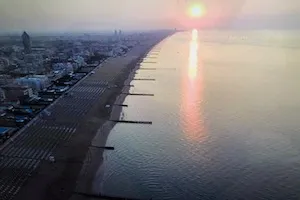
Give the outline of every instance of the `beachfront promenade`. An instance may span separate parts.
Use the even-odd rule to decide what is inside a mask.
[[[66,199],[71,193],[72,187],[75,186],[76,179],[91,140],[99,127],[108,116],[105,106],[108,102],[115,98],[122,88],[115,85],[120,84],[125,80],[129,70],[127,66],[134,65],[139,59],[151,46],[163,38],[161,36],[150,41],[144,41],[144,44],[134,47],[125,57],[112,58],[96,68],[94,74],[90,74],[68,91],[69,95],[65,95],[60,98],[37,117],[34,121],[24,128],[20,134],[12,140],[0,150],[0,200],[23,199]],[[52,193],[62,192],[61,195],[48,196],[49,186]],[[48,159],[52,156],[56,157],[55,163],[51,163]],[[69,170],[67,176],[65,170]],[[69,179],[61,181],[59,179]],[[68,186],[63,186],[69,182]],[[58,184],[53,183],[55,180]]]

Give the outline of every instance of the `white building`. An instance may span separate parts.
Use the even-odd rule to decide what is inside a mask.
[[[34,75],[32,76],[24,77],[16,79],[16,82],[21,85],[30,87],[31,88],[35,91],[40,91],[47,87],[50,83],[50,82],[47,76],[43,75]]]
[[[65,75],[73,72],[74,72],[74,68],[72,64],[68,62],[69,63],[57,63],[53,65],[53,70],[56,71],[62,71],[64,75],[65,73]]]
[[[86,65],[86,62],[85,62],[83,57],[81,56],[76,56],[72,57],[72,60],[80,66],[82,66]]]

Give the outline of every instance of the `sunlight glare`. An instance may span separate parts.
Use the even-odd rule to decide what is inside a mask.
[[[202,6],[198,5],[194,5],[190,7],[190,9],[189,13],[191,17],[200,17],[204,15],[204,10]]]
[[[197,77],[198,59],[198,32],[195,28],[193,31],[192,29],[192,39],[190,43],[190,47],[189,64],[189,68],[188,66],[189,72],[189,78],[192,80],[196,78]]]

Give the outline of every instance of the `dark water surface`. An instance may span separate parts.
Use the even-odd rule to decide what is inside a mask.
[[[153,125],[116,124],[109,137],[106,145],[115,147],[115,151],[106,151],[104,164],[99,170],[94,182],[94,191],[107,195],[146,199],[228,199],[300,199],[300,50],[295,44],[299,39],[296,34],[266,32],[262,33],[242,32],[218,32],[212,33],[195,31],[175,34],[158,45],[141,66],[157,70],[139,70],[135,78],[153,78],[157,81],[133,81],[134,87],[130,92],[145,93],[153,93],[155,97],[139,96],[128,96],[124,102],[130,106],[123,109],[122,118],[129,120],[141,120],[152,121]],[[145,63],[151,61],[158,63]]]

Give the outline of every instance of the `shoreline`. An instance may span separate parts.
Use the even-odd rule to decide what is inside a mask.
[[[101,98],[86,115],[81,121],[72,137],[68,141],[60,142],[57,147],[53,151],[56,161],[54,164],[46,160],[41,160],[37,169],[29,175],[30,179],[20,188],[14,199],[49,200],[60,200],[73,199],[77,197],[81,198],[82,196],[74,194],[80,189],[84,189],[91,188],[92,182],[88,184],[84,185],[80,178],[83,174],[88,181],[94,177],[95,171],[90,170],[83,173],[87,165],[91,163],[91,155],[94,151],[100,159],[93,163],[94,168],[99,168],[99,163],[103,162],[103,149],[91,148],[91,144],[93,144],[97,135],[99,138],[97,142],[105,144],[109,133],[116,123],[108,120],[112,117],[119,117],[123,107],[113,107],[108,109],[104,106],[116,102],[123,102],[127,95],[119,94],[123,91],[131,88],[123,85],[130,82],[134,76],[139,64],[140,60],[144,58],[153,48],[166,38],[171,34],[166,35],[157,37],[157,38],[139,45],[135,48],[125,57],[114,58],[111,62],[105,63],[103,67],[97,69],[93,75],[89,77],[86,81],[92,81],[107,80],[108,86],[117,85],[120,87],[112,88],[107,88],[100,98]],[[80,188],[81,184],[85,187]]]
[[[89,195],[101,195],[100,192],[96,194],[94,191],[94,181],[97,173],[101,167],[103,171],[103,166],[104,162],[103,157],[105,149],[101,149],[93,148],[88,151],[82,168],[78,177],[77,184],[75,192]],[[122,113],[123,107],[117,106],[112,106],[108,120],[102,124],[97,131],[97,132],[91,142],[91,146],[105,146],[110,133],[114,127],[117,123],[109,120],[115,119],[119,119]],[[146,52],[141,54],[136,62],[131,67],[127,67],[130,71],[128,75],[126,80],[123,82],[123,86],[120,92],[127,93],[130,91],[130,87],[128,86],[133,80],[136,75],[136,71],[141,67],[140,65],[141,61],[154,47],[158,45],[161,41],[160,41],[149,48]],[[124,94],[118,94],[115,99],[109,102],[110,105],[115,104],[122,104],[125,100],[128,95]],[[85,200],[92,198],[86,196],[74,194],[69,200]],[[100,172],[101,176],[104,175]],[[100,178],[103,179],[103,177]]]
[[[94,181],[96,174],[97,176],[98,169],[103,167],[103,161],[104,149],[90,148],[85,159],[84,164],[80,173],[78,177],[77,183],[76,192],[81,193],[91,194],[95,194],[94,189]],[[105,146],[110,133],[117,123],[108,120],[119,119],[123,110],[123,108],[119,106],[113,106],[110,113],[109,119],[101,125],[91,143],[92,146]],[[138,61],[135,68],[133,68],[128,76],[128,80],[125,80],[124,85],[129,85],[135,76],[135,72],[139,69],[139,61]],[[112,100],[112,104],[122,104],[125,100],[128,95],[123,94],[119,94],[113,102]],[[75,195],[71,196],[71,200],[82,200],[87,199],[87,197]],[[124,86],[121,91],[125,93],[129,92],[130,87]],[[146,56],[149,51],[143,55],[141,59]]]

